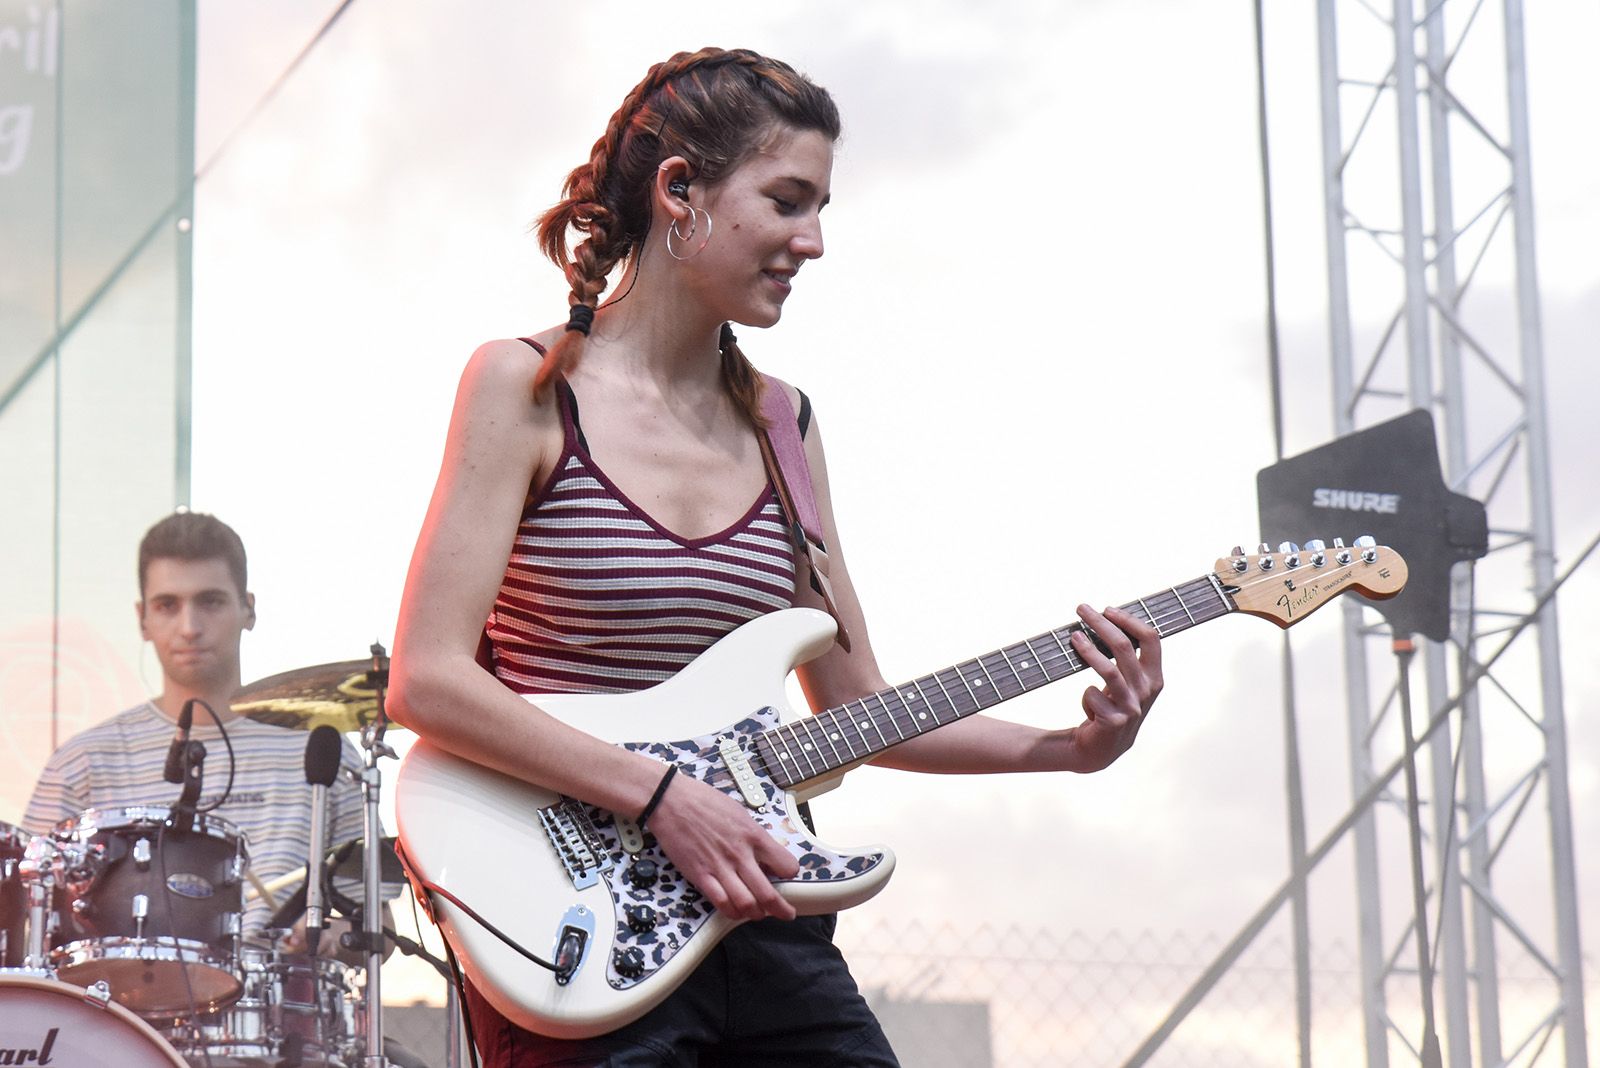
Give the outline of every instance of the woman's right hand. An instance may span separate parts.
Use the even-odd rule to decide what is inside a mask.
[[[794,878],[798,873],[798,861],[770,834],[753,819],[745,807],[731,797],[686,775],[676,775],[648,820],[648,828],[675,866],[722,914],[748,921],[769,917],[794,919],[797,911],[779,893],[772,880]]]

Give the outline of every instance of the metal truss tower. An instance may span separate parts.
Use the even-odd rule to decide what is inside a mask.
[[[1440,429],[1444,471],[1451,488],[1487,503],[1491,555],[1452,578],[1450,641],[1421,643],[1429,716],[1460,706],[1426,744],[1430,942],[1437,949],[1438,1028],[1449,1066],[1554,1063],[1586,1068],[1587,1056],[1558,630],[1554,600],[1535,611],[1555,581],[1551,490],[1520,0],[1503,0],[1498,12],[1484,0],[1318,0],[1324,189],[1335,426],[1341,435],[1413,408],[1430,408]],[[1355,843],[1367,1064],[1388,1066],[1391,1035],[1411,1049],[1415,973],[1400,970],[1416,931],[1412,916],[1399,932],[1382,927],[1384,884],[1407,878],[1402,864],[1380,872],[1378,843],[1391,807],[1382,803],[1356,826]],[[1344,606],[1352,788],[1359,796],[1404,740],[1389,713],[1397,697],[1374,692],[1386,664],[1368,654],[1380,632],[1348,598]],[[1532,614],[1534,623],[1477,686],[1458,693],[1479,662],[1479,650]],[[1500,956],[1532,961],[1538,978],[1511,988]]]

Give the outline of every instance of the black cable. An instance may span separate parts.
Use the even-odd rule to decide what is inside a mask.
[[[162,821],[157,830],[156,851],[162,879],[162,899],[172,942],[177,956],[177,962],[183,981],[188,1011],[188,1020],[193,1042],[198,1047],[207,1068],[213,1068],[209,1052],[209,1045],[205,1040],[198,1021],[199,1014],[187,965],[183,958],[183,948],[177,934],[177,927],[172,900],[175,892],[171,887],[165,850],[167,830],[173,827],[173,814],[170,810],[168,819]],[[160,942],[158,935],[153,941]]]
[[[474,1029],[469,1008],[464,978],[448,939],[444,937],[441,929],[441,937],[457,989],[459,1010],[466,1034],[470,1062],[473,1068],[479,1068],[478,1054]]]
[[[229,758],[229,768],[227,782],[223,792],[212,804],[202,807],[197,807],[195,811],[196,815],[213,812],[229,798],[234,785],[237,764],[236,755],[223,723],[213,708],[204,699],[194,698],[193,702],[201,706],[213,719],[226,748]]]
[[[329,33],[333,26],[355,0],[343,0],[301,50],[255,103],[246,115],[223,140],[207,159],[196,171],[194,177],[197,182],[217,163],[236,138],[267,106],[308,56],[312,49]]]

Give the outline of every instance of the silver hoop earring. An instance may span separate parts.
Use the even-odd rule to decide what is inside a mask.
[[[674,219],[665,234],[666,248],[670,256],[676,260],[685,261],[699,254],[708,244],[712,234],[712,218],[708,210],[691,207],[690,229],[688,234],[683,234],[678,231],[679,220]],[[704,236],[694,250],[686,255],[681,255],[673,248],[673,238],[685,244],[695,236],[699,229],[699,215],[704,215],[705,225]]]

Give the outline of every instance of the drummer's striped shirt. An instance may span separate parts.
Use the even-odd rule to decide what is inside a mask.
[[[58,824],[87,810],[143,806],[167,807],[177,801],[182,787],[163,780],[165,758],[176,728],[173,722],[147,702],[82,732],[59,747],[46,764],[28,806],[23,825],[29,834],[46,835]],[[308,734],[239,717],[226,725],[237,761],[231,791],[215,813],[245,835],[251,871],[265,883],[303,867],[307,863],[311,801],[303,763]],[[339,843],[361,836],[364,824],[359,788],[343,773],[330,790],[330,842]],[[228,750],[214,724],[201,725],[199,713],[191,736],[207,746],[202,807],[212,804],[228,784]],[[251,938],[271,915],[266,903],[258,899],[245,910],[244,934]],[[360,759],[350,741],[342,739],[341,765],[346,772],[360,773]],[[359,894],[359,887],[339,881],[342,892]],[[296,881],[278,893],[285,897],[300,885]]]
[[[632,691],[666,680],[738,625],[794,603],[796,571],[781,509],[770,481],[745,513],[724,530],[704,538],[684,539],[663,526],[619,489],[591,458],[579,427],[576,400],[564,382],[558,388],[565,431],[565,448],[547,482],[533,491],[523,513],[503,582],[486,627],[492,670],[507,686],[521,693],[584,693]],[[802,429],[809,417],[809,405],[802,405]]]

